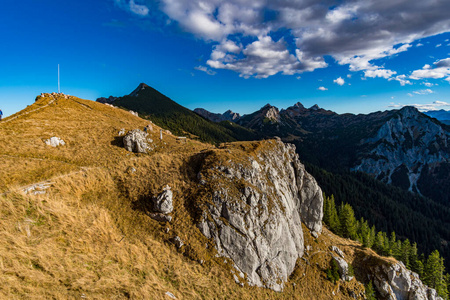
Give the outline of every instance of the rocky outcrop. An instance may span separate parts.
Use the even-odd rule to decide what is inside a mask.
[[[383,299],[396,300],[406,300],[410,299],[425,300],[442,300],[442,298],[438,296],[435,290],[424,285],[417,274],[407,269],[402,262],[399,262],[394,264],[388,265],[386,264],[378,265],[372,270],[373,272],[372,279],[375,286]]]
[[[145,132],[138,129],[134,129],[134,130],[128,132],[123,138],[123,142],[125,149],[131,152],[142,153],[147,153],[147,152],[152,150],[153,149],[151,145],[153,141],[149,138],[147,138],[148,134]]]
[[[334,252],[340,256],[340,257],[344,259],[345,257],[343,252],[336,246],[332,245],[331,247],[330,245],[330,250]]]
[[[62,146],[65,145],[65,141],[58,137],[51,137],[51,138],[44,141],[47,145],[54,147]]]
[[[303,233],[301,224],[302,220],[308,228],[317,235],[323,229],[321,225],[323,200],[320,188],[315,181],[305,170],[298,158],[293,145],[285,144],[278,140],[241,144],[231,144],[224,149],[211,151],[205,154],[203,166],[198,176],[199,181],[206,191],[211,191],[211,196],[206,201],[198,227],[205,236],[214,240],[219,256],[231,258],[238,273],[244,273],[248,284],[267,287],[277,291],[281,291],[288,276],[292,273],[297,259],[303,255],[304,249]]]
[[[339,270],[339,274],[342,280],[349,281],[353,279],[353,276],[350,275],[349,270],[349,264],[342,258],[341,257],[332,255],[333,260],[336,261]]]
[[[173,210],[173,194],[170,187],[167,185],[159,195],[153,198],[153,210],[160,213],[167,214],[172,212]]]
[[[280,120],[280,116],[278,108],[270,105],[271,104],[268,104],[262,108],[265,110],[264,115],[264,117],[274,122],[279,122]]]

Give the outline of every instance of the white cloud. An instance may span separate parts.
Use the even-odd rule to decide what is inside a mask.
[[[135,0],[131,0],[128,2],[125,0],[114,0],[116,4],[117,5],[122,8],[142,17],[148,16],[150,9],[145,5],[135,3]]]
[[[343,78],[339,77],[337,79],[333,80],[333,82],[341,86],[345,84],[345,82]]]
[[[422,90],[415,91],[412,93],[419,95],[425,95],[435,93],[430,89],[426,89]]]
[[[401,86],[409,85],[413,84],[408,80],[406,79],[406,75],[397,75],[399,76],[389,78],[388,80],[390,81],[394,80],[399,81],[399,82]]]
[[[373,69],[365,70],[364,73],[366,77],[374,78],[378,77],[388,79],[392,77],[392,76],[396,74],[396,72],[391,70],[379,68],[380,69]]]
[[[199,71],[201,71],[207,73],[209,75],[215,75],[217,72],[214,71],[207,68],[208,67],[202,66],[198,66],[193,69],[195,69]]]
[[[328,89],[322,86],[321,85],[318,89],[318,90],[323,91],[327,91]]]
[[[450,9],[450,1],[409,1],[403,0],[386,3],[378,0],[341,1],[327,0],[321,2],[313,0],[281,0],[277,1],[259,0],[246,1],[242,0],[158,0],[161,10],[172,20],[187,32],[212,43],[212,52],[208,65],[213,68],[234,70],[244,77],[254,76],[263,78],[279,73],[294,74],[327,67],[324,56],[332,57],[339,64],[348,66],[350,71],[363,71],[366,77],[392,78],[398,73],[394,70],[385,69],[379,60],[399,54],[408,50],[415,41],[442,33],[450,31],[450,19],[447,14]],[[127,5],[130,11],[143,16],[148,14],[149,1],[147,6],[135,3],[143,0],[114,0]],[[289,36],[284,41],[273,36]],[[237,47],[226,48],[227,42],[232,43]]]
[[[446,59],[439,60],[435,62],[433,67],[427,64],[422,68],[423,69],[413,71],[411,75],[410,74],[410,78],[416,80],[428,78],[439,79],[446,77],[445,80],[450,81],[450,58],[446,58]]]
[[[239,72],[241,77],[248,78],[252,76],[259,78],[265,78],[280,73],[287,75],[299,74],[305,70],[312,70],[321,66],[325,67],[326,63],[321,60],[306,60],[301,59],[301,54],[299,60],[299,53],[297,53],[297,57],[290,53],[286,48],[284,38],[274,42],[270,36],[261,36],[255,41],[249,44],[241,51],[234,47],[235,53],[231,53],[225,49],[224,42],[220,43],[212,52],[211,59],[207,61],[207,65],[213,68],[220,69],[226,69]]]
[[[431,87],[435,85],[432,83],[427,82],[423,82],[422,84],[428,87]]]
[[[392,108],[401,108],[407,106],[412,106],[416,108],[420,111],[428,111],[437,110],[445,108],[450,108],[450,103],[442,101],[435,101],[431,103],[421,104],[405,104],[407,105],[401,104],[396,104],[392,103],[387,107]]]
[[[437,48],[442,46],[442,44],[437,44],[435,47]]]
[[[416,48],[417,47],[425,46],[421,43],[417,43],[419,44],[416,44]]]

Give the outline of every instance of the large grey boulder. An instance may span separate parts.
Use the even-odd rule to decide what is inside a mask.
[[[395,300],[406,300],[410,299],[421,300],[444,300],[437,295],[436,291],[423,284],[418,275],[415,273],[407,269],[402,262],[399,262],[394,264],[387,264],[377,265],[372,271],[372,275],[374,284],[380,294],[384,299]]]
[[[214,240],[219,256],[227,257],[232,260],[237,271],[245,273],[248,284],[270,288],[276,291],[282,290],[297,261],[304,254],[304,242],[301,222],[304,221],[307,227],[314,232],[320,233],[322,229],[321,223],[323,202],[322,193],[314,179],[305,171],[304,167],[299,161],[294,146],[284,144],[278,140],[262,141],[251,144],[256,150],[250,153],[242,151],[232,145],[227,149],[212,151],[206,155],[203,167],[198,176],[201,187],[211,192],[211,198],[207,200],[198,227],[205,236]]]
[[[160,213],[164,214],[168,214],[172,212],[173,210],[173,194],[170,187],[166,185],[161,193],[157,196],[153,198],[153,210]]]
[[[147,138],[148,134],[147,133],[143,131],[138,129],[133,129],[135,130],[130,131],[123,137],[123,141],[125,149],[131,152],[142,153],[147,153],[147,151],[151,151],[152,147],[148,144],[153,142],[151,139]]]

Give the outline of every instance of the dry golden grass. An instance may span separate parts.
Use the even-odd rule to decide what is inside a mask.
[[[143,128],[148,122],[119,109],[73,97],[58,97],[39,97],[35,104],[0,123],[0,192],[13,191],[0,196],[0,299],[123,299],[170,299],[165,294],[168,290],[179,299],[349,299],[349,291],[359,291],[363,288],[356,282],[333,284],[326,280],[324,271],[330,258],[327,252],[330,244],[339,245],[351,259],[357,259],[362,252],[378,257],[369,250],[362,250],[357,243],[337,237],[326,231],[316,242],[305,229],[305,245],[313,245],[313,251],[306,256],[308,263],[301,259],[282,294],[265,289],[237,285],[228,271],[230,266],[217,259],[212,244],[195,227],[197,193],[196,176],[196,157],[203,151],[212,150],[213,146],[190,140],[185,144],[166,134],[163,141],[159,141],[159,128],[155,126],[150,135],[157,145],[156,150],[147,155],[129,153],[117,144],[117,135],[120,129]],[[165,224],[153,220],[144,213],[150,198],[160,192],[167,183],[174,193],[173,222]],[[229,146],[231,154],[224,149],[215,150],[218,159],[226,159],[232,154],[239,160],[240,150],[252,155],[259,147],[269,147],[270,143],[237,143]],[[45,195],[26,195],[18,191],[18,187],[48,179],[52,180],[52,186]],[[68,143],[64,147],[52,148],[42,141],[56,135]],[[186,245],[179,250],[169,241],[175,236],[180,236]]]

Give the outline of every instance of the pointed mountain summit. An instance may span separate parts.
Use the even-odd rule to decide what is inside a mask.
[[[179,104],[145,83],[140,83],[136,89],[128,95],[116,98],[112,104],[121,107],[137,112],[163,128],[167,128],[177,135],[194,137],[204,141],[214,143],[235,141],[238,140],[254,140],[256,135],[249,130],[241,127],[236,124],[219,124],[206,120],[195,113]]]
[[[144,83],[140,83],[138,87],[131,93],[130,92],[130,96],[137,97],[141,91],[147,89],[145,88],[149,88],[149,86],[148,85]]]
[[[295,103],[292,107],[292,108],[299,109],[303,109],[305,108],[301,102],[299,102]]]
[[[265,127],[275,125],[280,123],[280,113],[278,108],[269,104],[267,104],[257,111],[251,114],[241,117],[238,122],[242,126],[256,130],[261,130],[263,131]]]

